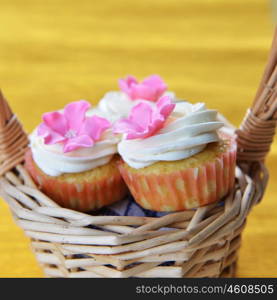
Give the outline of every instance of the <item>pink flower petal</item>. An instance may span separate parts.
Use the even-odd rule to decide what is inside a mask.
[[[158,100],[161,95],[167,90],[167,86],[160,76],[156,75],[151,75],[143,80],[142,83],[143,84],[149,87],[153,87],[151,88],[155,91],[152,97],[153,97],[154,101]]]
[[[150,101],[156,101],[156,91],[153,87],[145,85],[141,83],[134,86],[132,88],[130,92],[131,97],[133,100],[138,99],[144,99]]]
[[[92,147],[94,145],[94,141],[93,140],[90,136],[86,135],[82,135],[66,140],[66,141],[63,149],[64,153],[70,152],[76,150],[80,148]]]
[[[58,133],[54,131],[50,128],[44,123],[41,123],[38,127],[38,135],[44,138],[44,143],[48,145],[50,145],[62,142],[65,140],[64,136],[63,136]]]
[[[74,130],[78,133],[80,129],[85,118],[86,111],[91,107],[90,103],[84,100],[80,100],[80,101],[73,102],[67,105],[64,109],[64,115],[68,123],[69,129],[73,129]]]
[[[127,79],[119,79],[119,86],[122,91],[129,95],[130,89],[130,88],[133,84],[137,84],[137,82],[136,78],[130,75],[125,78]]]
[[[86,111],[89,109],[90,105],[87,101],[82,100],[80,101],[72,102],[65,107],[63,114],[59,112],[51,112],[43,115],[43,123],[38,126],[38,135],[44,138],[45,144],[50,144],[63,143],[64,148],[63,149],[65,153],[84,147],[92,147],[96,140],[100,139],[101,135],[107,128],[111,127],[111,123],[105,119],[97,116],[86,118]]]
[[[163,80],[159,75],[154,75],[156,74],[152,75],[151,75],[145,78],[142,82],[144,84],[155,86],[165,86],[166,88],[166,85]]]
[[[119,86],[122,91],[128,95],[131,100],[142,99],[144,99],[150,101],[157,101],[160,96],[166,91],[167,87],[163,80],[157,75],[151,75],[143,80],[141,83],[138,83],[135,77],[131,76],[129,76],[125,79],[120,79],[119,82]]]
[[[132,108],[130,113],[129,116],[130,121],[136,124],[140,127],[144,129],[146,129],[152,118],[153,110],[152,106],[146,102],[140,102]]]
[[[107,120],[104,118],[94,115],[94,116],[86,118],[84,121],[84,122],[80,131],[80,134],[84,134],[89,136],[95,141],[99,140],[101,136],[104,131],[111,127],[111,123]]]
[[[116,133],[125,133],[130,134],[139,132],[143,132],[143,128],[141,127],[137,124],[128,119],[122,119],[115,123],[113,127],[113,132]]]
[[[53,131],[61,135],[65,135],[68,130],[68,124],[67,120],[63,114],[57,111],[53,112],[44,113],[42,118],[46,126],[50,128]]]
[[[155,119],[152,124],[149,125],[147,135],[144,136],[147,137],[151,136],[157,132],[161,129],[163,128],[165,121],[165,119]]]
[[[121,133],[126,134],[126,139],[146,138],[154,134],[160,130],[164,125],[167,118],[173,110],[175,106],[171,101],[170,97],[164,96],[157,102],[156,106],[152,107],[149,103],[141,102],[132,108],[128,118],[117,121],[114,125],[113,129],[115,133]]]
[[[157,107],[160,114],[163,115],[164,118],[167,118],[171,113],[174,109],[176,105],[177,104],[172,103],[171,98],[168,96],[164,96],[160,98],[157,103]]]

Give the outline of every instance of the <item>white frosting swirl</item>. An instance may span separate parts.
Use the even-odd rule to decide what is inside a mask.
[[[150,137],[143,139],[136,139],[126,140],[124,136],[122,140],[118,145],[118,152],[126,163],[133,168],[139,169],[153,164],[159,161],[173,161],[185,159],[202,151],[208,143],[219,141],[217,130],[225,124],[217,120],[217,111],[206,109],[205,104],[201,103],[191,104],[187,102],[178,102],[176,105],[174,110],[171,115],[172,121],[156,134]]]
[[[115,137],[110,129],[103,134],[101,140],[97,141],[92,147],[82,148],[66,153],[63,152],[63,145],[59,144],[49,145],[44,144],[44,139],[37,134],[37,130],[36,128],[30,136],[30,145],[34,161],[43,172],[51,176],[58,176],[65,173],[77,173],[87,171],[97,167],[108,163],[112,158],[115,153],[117,153],[117,149],[118,137]]]
[[[122,118],[126,118],[128,115],[132,107],[142,101],[146,101],[150,104],[155,105],[155,102],[149,101],[143,99],[131,100],[128,95],[122,92],[118,91],[112,91],[105,94],[104,96],[99,102],[96,108],[90,109],[86,114],[90,116],[95,114],[99,116],[103,117],[107,119],[113,123],[118,120]],[[173,102],[177,100],[173,92],[167,92],[163,94],[171,97]]]

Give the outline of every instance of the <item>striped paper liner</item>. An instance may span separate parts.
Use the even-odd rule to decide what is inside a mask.
[[[235,177],[236,155],[236,144],[232,140],[229,148],[223,153],[219,154],[215,160],[194,168],[188,168],[181,170],[159,175],[155,174],[145,174],[142,172],[133,172],[124,167],[125,163],[119,163],[119,167],[121,174],[136,202],[146,209],[157,211],[178,211],[191,209],[206,205],[220,200],[231,190],[234,184]]]
[[[117,168],[114,169],[114,173],[99,179],[99,180],[88,181],[68,182],[64,180],[60,180],[59,176],[56,177],[48,176],[37,167],[33,161],[31,151],[27,151],[25,158],[25,166],[36,183],[43,192],[56,202],[63,207],[85,212],[95,210],[111,204],[121,200],[128,194],[128,190]]]

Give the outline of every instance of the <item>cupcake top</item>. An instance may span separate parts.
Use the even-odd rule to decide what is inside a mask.
[[[167,86],[160,76],[156,75],[152,75],[139,82],[138,82],[136,78],[132,76],[128,76],[124,79],[119,79],[119,85],[120,91],[113,91],[106,93],[99,103],[97,107],[93,109],[88,112],[89,115],[96,114],[100,116],[105,117],[113,123],[118,120],[124,117],[127,117],[131,109],[137,104],[141,101],[145,101],[149,102],[149,104],[154,106],[160,97],[164,95],[169,95],[173,99],[175,99],[175,94],[172,92],[167,92]]]
[[[200,152],[210,143],[219,141],[217,130],[225,124],[217,120],[217,111],[207,109],[204,103],[200,103],[192,104],[188,102],[181,102],[173,103],[172,99],[168,96],[163,96],[155,103],[155,107],[147,102],[141,102],[132,108],[128,117],[120,120],[114,124],[114,132],[118,134],[122,134],[122,139],[118,146],[118,151],[122,158],[130,167],[138,169],[148,166],[160,161],[176,161],[184,159],[194,155]]]
[[[87,101],[81,100],[67,104],[63,110],[46,113],[42,116],[43,121],[33,132],[30,136],[30,146],[34,160],[43,172],[51,176],[58,176],[65,173],[77,173],[86,171],[108,163],[117,151],[118,138],[112,132],[110,121],[96,115],[90,116],[86,115],[91,105]]]

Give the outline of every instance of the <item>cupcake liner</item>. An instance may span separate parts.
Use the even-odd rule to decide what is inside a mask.
[[[186,169],[163,174],[145,174],[142,172],[133,172],[129,170],[123,162],[119,163],[119,169],[121,174],[136,202],[146,209],[157,211],[178,211],[192,209],[212,203],[219,200],[228,193],[234,184],[235,177],[236,155],[236,144],[231,140],[230,145],[226,151],[218,155],[216,159],[194,168],[186,168]]]
[[[95,210],[116,202],[124,198],[127,194],[128,190],[117,168],[115,168],[113,173],[106,174],[102,177],[96,180],[90,181],[84,180],[82,181],[78,180],[71,182],[66,181],[58,176],[54,177],[47,175],[38,168],[33,161],[31,151],[28,151],[25,157],[25,166],[36,183],[42,191],[56,202],[63,207],[85,212]]]

